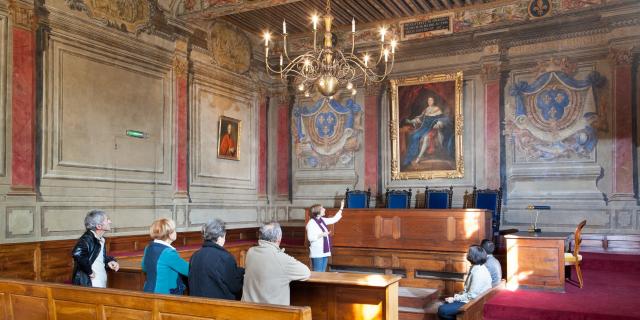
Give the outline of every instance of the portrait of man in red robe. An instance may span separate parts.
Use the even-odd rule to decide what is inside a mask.
[[[218,157],[228,159],[239,160],[238,153],[238,135],[239,121],[230,118],[222,117],[220,120],[220,127],[218,145]]]

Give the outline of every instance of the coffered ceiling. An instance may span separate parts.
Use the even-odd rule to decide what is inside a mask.
[[[281,30],[283,18],[287,21],[287,31],[291,34],[308,32],[311,24],[310,16],[315,13],[320,14],[324,13],[326,4],[325,0],[191,0],[191,2],[185,0],[185,8],[179,16],[192,21],[208,21],[221,18],[230,22],[252,33],[259,34],[268,29],[273,30]],[[355,18],[357,25],[364,25],[419,15],[432,14],[441,11],[480,5],[494,0],[341,0],[333,0],[331,4],[331,12],[335,19],[333,25],[337,27],[350,25],[352,18]]]

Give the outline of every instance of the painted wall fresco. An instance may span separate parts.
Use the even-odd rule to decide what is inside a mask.
[[[530,83],[526,81],[518,81],[511,86],[510,93],[515,102],[507,106],[507,117],[505,123],[505,134],[512,136],[516,150],[516,161],[522,162],[555,161],[582,159],[595,159],[594,151],[597,144],[597,131],[593,124],[598,119],[597,89],[603,85],[605,80],[598,72],[593,71],[584,79],[577,79],[573,76],[575,69],[567,66],[566,60],[552,60],[547,64],[540,64],[536,79]]]
[[[538,19],[551,17],[607,4],[621,2],[617,0],[514,0],[491,3],[475,8],[470,8],[466,10],[443,10],[436,13],[419,17],[423,20],[445,15],[452,14],[453,33],[463,32],[481,28],[494,27]],[[380,40],[379,31],[379,26],[373,26],[357,30],[355,41],[357,45],[369,45]],[[288,40],[290,52],[298,52],[310,50],[312,43],[309,29],[308,34],[294,36]],[[403,24],[416,20],[415,16],[386,24],[388,40],[394,37],[400,39]],[[346,30],[335,30],[338,37],[338,47],[347,48],[351,45],[351,33]],[[440,35],[440,33],[426,32],[422,34],[415,34],[410,38],[427,38]]]
[[[78,10],[86,12],[88,16],[101,22],[108,26],[129,32],[139,32],[149,28],[151,16],[158,13],[159,9],[156,1],[150,0],[123,0],[119,1],[107,0],[67,0],[68,6],[72,9]]]
[[[305,168],[309,169],[316,168],[352,168],[354,164],[354,153],[359,150],[363,131],[362,123],[363,115],[362,107],[353,100],[348,99],[342,103],[334,99],[320,99],[308,106],[302,105],[294,107],[293,111],[292,132],[294,140],[296,158],[298,162],[298,168]]]
[[[210,39],[209,46],[214,58],[214,60],[217,64],[226,69],[240,74],[245,73],[249,69],[251,57],[251,48],[249,40],[247,36],[230,25],[225,23],[217,23],[210,29]]]

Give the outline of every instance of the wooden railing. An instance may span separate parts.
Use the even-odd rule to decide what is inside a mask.
[[[211,299],[166,295],[149,294],[124,290],[87,288],[67,285],[28,281],[0,279],[0,298],[2,302],[0,309],[0,319],[12,320],[33,319],[69,319],[96,320],[117,319],[121,320],[134,319],[170,319],[174,320],[215,319],[241,320],[252,319],[295,320],[311,320],[311,309],[307,307],[280,306]]]

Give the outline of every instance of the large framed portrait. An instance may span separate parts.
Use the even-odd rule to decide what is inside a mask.
[[[240,142],[239,133],[241,129],[241,121],[239,120],[223,116],[221,116],[219,120],[219,128],[218,137],[217,154],[219,158],[234,160],[240,160],[239,156]]]
[[[460,178],[464,177],[463,139],[462,90],[463,72],[459,71],[454,73],[431,75],[391,80],[391,155],[391,171],[392,179],[422,179],[445,178]]]

